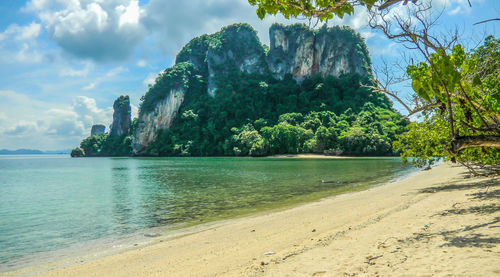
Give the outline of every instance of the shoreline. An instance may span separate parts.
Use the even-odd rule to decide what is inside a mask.
[[[358,158],[362,159],[379,158],[399,158],[399,156],[351,156],[335,155],[331,155],[312,153],[301,153],[299,154],[279,154],[264,156],[249,156],[251,155],[243,156],[238,156],[234,155],[226,156],[222,155],[222,156],[168,156],[144,155],[134,155],[112,156],[92,156],[74,157],[70,158],[232,158],[236,157],[257,158],[288,158],[311,159],[354,159]],[[67,155],[65,154],[50,154],[53,155]],[[10,155],[13,156],[23,156],[21,155]]]
[[[431,197],[414,191],[448,182],[463,182],[464,169],[446,164],[441,164],[429,171],[422,171],[403,179],[370,188],[366,190],[338,195],[286,209],[209,223],[187,228],[174,234],[154,238],[149,243],[95,256],[90,255],[85,259],[72,259],[0,274],[12,275],[73,276],[102,275],[151,276],[210,276],[214,275],[241,276],[268,275],[272,276],[297,275],[299,269],[305,272],[309,269],[308,276],[318,271],[312,272],[317,265],[296,267],[302,263],[299,259],[317,259],[318,264],[324,263],[323,258],[312,254],[341,241],[356,232],[360,233],[356,241],[366,239],[366,228],[380,225],[381,219],[385,219],[407,210]],[[341,248],[336,255],[348,252]],[[351,259],[355,260],[364,255],[358,254]],[[383,231],[389,226],[381,226]]]
[[[296,159],[294,158],[305,159],[342,159],[355,158],[357,157],[349,156],[338,156],[319,154],[277,154],[275,155],[266,156],[263,158],[289,158]]]

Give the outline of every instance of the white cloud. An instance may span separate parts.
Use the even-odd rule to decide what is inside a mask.
[[[97,82],[93,82],[91,83],[81,89],[85,90],[90,90],[94,89],[97,85]]]
[[[120,66],[121,67],[117,67],[112,69],[105,74],[105,77],[109,78],[117,75],[125,71],[127,71],[128,70],[124,67]]]
[[[41,25],[37,23],[33,22],[32,23],[26,26],[20,26],[16,24],[12,24],[8,26],[4,32],[0,33],[0,40],[8,39],[9,38],[13,38],[16,40],[32,40],[38,37],[41,31]]]
[[[14,56],[15,60],[19,62],[39,63],[43,60],[43,56],[35,49],[31,49],[33,48],[27,43],[23,43],[21,49]]]
[[[123,72],[128,71],[128,69],[124,67],[120,66],[121,67],[117,67],[110,70],[102,76],[96,79],[92,82],[88,84],[88,85],[82,88],[84,90],[91,90],[95,88],[101,83],[109,80]]]
[[[30,0],[24,10],[35,14],[47,30],[49,37],[53,40],[63,49],[76,57],[98,61],[105,61],[122,60],[128,57],[133,51],[136,45],[141,41],[145,33],[139,21],[140,10],[138,0],[110,0],[106,1],[96,0],[74,0],[70,1],[48,0]]]
[[[144,60],[139,60],[136,65],[139,67],[145,67],[147,64],[148,63]]]
[[[84,96],[79,96],[75,97],[72,104],[65,106],[34,100],[26,95],[10,91],[0,91],[0,97],[4,100],[0,102],[0,135],[0,148],[9,148],[13,149],[20,148],[59,149],[75,147],[79,144],[80,140],[90,134],[90,129],[93,124],[102,124],[109,126],[112,120],[112,107],[102,108],[98,107],[95,99]]]
[[[132,104],[131,105],[131,118],[133,119],[138,117],[138,107]]]
[[[157,77],[158,77],[159,73],[155,73],[151,72],[151,74],[150,72],[144,80],[143,79],[143,84],[146,86],[152,85],[154,84]]]
[[[246,0],[213,0],[209,1],[203,0],[177,1],[151,0],[148,4],[142,7],[141,20],[146,29],[148,29],[159,42],[159,45],[164,53],[171,56],[175,56],[180,49],[193,38],[206,33],[213,33],[218,31],[223,27],[232,24],[241,22],[248,23],[256,29],[263,43],[269,44],[268,34],[270,25],[275,22],[290,23],[296,22],[298,20],[286,20],[281,16],[267,16],[264,20],[260,20],[255,13],[256,7],[251,6]]]
[[[30,122],[22,120],[21,121],[16,124],[16,125],[9,128],[3,132],[5,135],[18,137],[32,134],[38,130],[38,125],[34,122]]]
[[[79,119],[83,124],[89,128],[94,124],[103,123],[107,123],[108,126],[112,117],[112,108],[110,107],[106,109],[102,109],[98,108],[95,99],[84,96],[77,96],[73,102],[72,110],[77,114]]]
[[[120,28],[127,24],[137,25],[139,22],[139,17],[140,13],[139,6],[137,1],[131,1],[127,7],[121,5],[115,8],[120,15],[121,14],[119,18],[119,26]]]
[[[37,23],[33,22],[30,24],[25,26],[21,26],[14,24],[9,25],[4,31],[0,33],[0,41],[4,45],[0,45],[0,61],[8,63],[20,62],[21,63],[40,63],[43,59],[43,55],[38,51],[36,39],[39,35],[41,31],[41,25]]]
[[[368,30],[359,30],[358,32],[360,33],[361,37],[362,37],[366,40],[370,39],[371,38],[376,36],[377,35],[373,32]]]
[[[400,56],[400,52],[398,50],[398,44],[392,41],[386,40],[386,44],[380,45],[370,45],[370,54],[373,56],[398,57]]]
[[[456,8],[448,12],[449,15],[455,15],[461,12],[462,8],[461,6],[457,6]]]
[[[33,22],[29,25],[21,28],[20,32],[16,37],[17,40],[30,40],[35,38],[39,36],[41,29],[41,25]]]
[[[81,69],[66,68],[60,71],[59,76],[66,77],[86,77],[88,74],[92,66],[93,65],[89,62],[85,62],[84,65],[85,66]]]

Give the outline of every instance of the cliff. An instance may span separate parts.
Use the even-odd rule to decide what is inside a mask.
[[[104,125],[100,124],[95,124],[97,125],[93,125],[91,129],[91,134],[89,135],[94,136],[104,133],[105,133],[105,129],[106,127]]]
[[[110,135],[120,137],[124,135],[128,135],[130,131],[131,123],[131,108],[130,103],[129,96],[119,96],[114,102],[113,107],[114,111],[113,116],[113,121],[111,127]]]
[[[83,140],[80,144],[81,145],[71,151],[71,156],[76,157],[114,156],[129,156],[132,152],[132,137],[130,136],[131,132],[131,109],[129,96],[120,96],[114,101],[113,110],[113,121],[110,127],[110,133],[104,133],[105,129],[105,125],[93,125],[91,131],[91,135]]]
[[[292,74],[296,80],[300,81],[306,78],[312,77],[318,74],[324,77],[329,76],[337,76],[348,73],[357,73],[361,75],[369,74],[370,70],[370,62],[368,52],[362,39],[358,36],[350,29],[346,27],[337,27],[329,28],[323,27],[318,30],[312,30],[301,24],[286,26],[275,24],[270,29],[270,48],[267,59],[270,70],[280,79],[287,74]]]
[[[219,88],[228,85],[228,81],[242,74],[269,76],[281,80],[290,74],[297,83],[317,75],[323,77],[354,73],[365,76],[370,74],[370,61],[366,47],[362,38],[348,27],[321,28],[317,30],[310,29],[304,25],[298,24],[287,26],[276,24],[270,28],[270,49],[261,44],[254,29],[249,24],[235,24],[223,28],[215,34],[201,36],[190,41],[177,55],[175,65],[161,73],[154,84],[146,94],[140,108],[138,122],[134,129],[133,150],[135,154],[142,154],[157,137],[160,130],[169,129],[186,97],[203,91],[214,99]]]

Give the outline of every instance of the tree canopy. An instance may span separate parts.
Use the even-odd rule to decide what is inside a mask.
[[[270,74],[253,74],[239,73],[235,71],[229,78],[225,78],[213,97],[206,93],[206,85],[199,79],[200,84],[191,86],[177,116],[169,129],[163,130],[145,152],[156,155],[175,156],[249,155],[254,156],[291,153],[342,153],[354,155],[393,155],[392,141],[406,129],[407,122],[403,120],[401,115],[395,112],[386,96],[372,93],[360,83],[370,83],[370,78],[354,74],[348,74],[337,77],[330,76],[326,78],[316,76],[298,83],[289,74],[282,80],[276,79]]]
[[[363,6],[371,9],[376,6],[379,9],[385,9],[396,3],[401,2],[406,5],[410,0],[387,0],[383,1],[379,0],[301,0],[247,0],[250,4],[257,7],[257,14],[261,20],[268,14],[275,15],[278,13],[282,14],[285,18],[290,19],[291,17],[296,18],[302,16],[308,18],[316,18],[320,21],[326,21],[333,18],[335,16],[342,18],[347,14],[349,15],[353,14],[355,6]],[[416,0],[411,0],[411,2],[416,3]],[[380,4],[377,6],[374,4]]]
[[[383,32],[387,37],[401,44],[421,59],[414,62],[413,58],[407,67],[406,75],[410,78],[414,93],[412,101],[404,101],[396,92],[388,90],[378,79],[374,81],[378,84],[371,87],[375,93],[382,92],[403,104],[408,110],[409,114],[422,113],[424,119],[410,124],[408,132],[400,135],[394,145],[395,149],[400,150],[403,158],[409,158],[419,166],[425,166],[440,157],[468,165],[473,163],[482,167],[489,164],[495,165],[500,164],[500,90],[499,82],[500,62],[499,40],[491,36],[486,39],[484,45],[472,51],[466,51],[460,42],[456,33],[448,37],[436,34],[433,29],[440,16],[433,12],[431,1],[411,1],[414,5],[408,5],[406,15],[392,14],[387,10],[394,4],[400,2],[407,4],[408,0],[368,1],[359,0],[301,1],[248,0],[250,4],[258,6],[257,15],[262,19],[267,14],[275,14],[280,13],[287,18],[296,17],[316,18],[320,21],[326,21],[336,16],[341,18],[346,14],[353,14],[355,5],[367,7],[370,11],[370,26]]]

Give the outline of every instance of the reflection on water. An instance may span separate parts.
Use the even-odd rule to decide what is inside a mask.
[[[112,182],[111,186],[112,186],[113,216],[115,223],[115,229],[114,227],[116,233],[125,232],[129,231],[130,227],[129,226],[130,222],[132,219],[133,203],[129,192],[130,186],[129,180],[131,179],[130,172],[132,166],[122,166],[121,163],[117,163],[116,164],[117,160],[113,160],[111,169]]]
[[[413,170],[395,158],[365,159],[319,160],[252,158],[93,158],[73,159],[63,156],[44,156],[0,157],[0,270],[7,269],[18,261],[31,255],[68,247],[76,243],[111,237],[117,237],[151,227],[195,224],[309,201],[336,194],[365,188],[370,185],[384,182]]]

